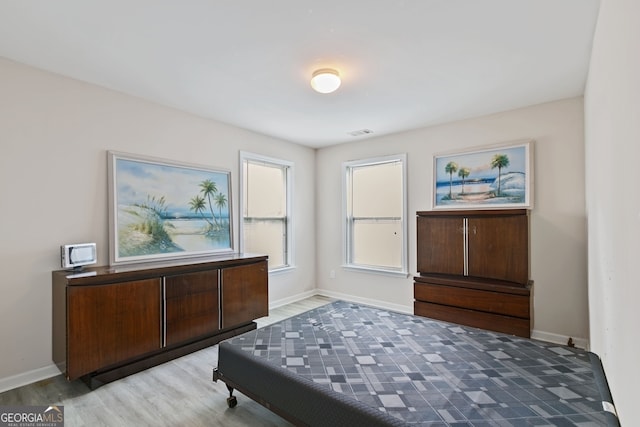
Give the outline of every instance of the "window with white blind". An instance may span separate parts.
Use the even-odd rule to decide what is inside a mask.
[[[406,154],[347,162],[343,163],[344,179],[345,258],[345,267],[406,275],[408,270],[407,263],[406,184]]]
[[[241,204],[242,220],[240,226],[241,251],[245,252],[266,254],[270,257],[268,262],[270,271],[280,270],[292,267],[293,263],[290,208],[291,202],[291,186],[293,174],[293,163],[243,152],[241,152]]]

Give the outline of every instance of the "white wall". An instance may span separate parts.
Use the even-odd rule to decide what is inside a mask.
[[[0,286],[0,391],[56,373],[51,360],[51,271],[59,268],[59,244],[96,241],[100,264],[108,264],[107,172],[107,150],[114,150],[230,169],[232,173],[232,189],[235,226],[234,234],[237,248],[238,182],[239,149],[296,162],[294,213],[297,270],[270,277],[270,302],[275,304],[314,290],[315,253],[313,196],[315,180],[315,150],[190,115],[118,93],[0,59],[0,139],[2,146],[0,157],[0,257],[2,268]]]
[[[640,415],[637,410],[638,397],[640,341],[638,337],[640,289],[636,268],[640,260],[640,165],[640,3],[636,0],[602,0],[595,36],[585,100],[586,146],[586,168],[589,172],[586,183],[587,205],[589,229],[588,253],[589,261],[589,301],[592,350],[601,356],[622,426],[640,425]]]
[[[408,156],[408,213],[431,209],[432,159],[434,153],[530,138],[535,140],[534,191],[535,207],[531,215],[531,277],[534,281],[534,330],[537,337],[564,343],[570,336],[580,344],[585,344],[588,335],[586,225],[585,216],[583,106],[582,98],[575,98],[488,116],[320,149],[317,156],[317,258],[317,285],[322,293],[412,311],[413,292],[411,278],[399,278],[342,270],[341,202],[341,163],[345,161],[406,152]],[[416,273],[415,219],[412,215],[409,224],[409,272]],[[335,271],[335,278],[330,278],[331,270]]]

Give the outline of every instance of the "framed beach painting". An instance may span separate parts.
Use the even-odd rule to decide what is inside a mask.
[[[476,209],[533,208],[533,141],[527,140],[510,143],[481,147],[461,151],[438,154],[434,156],[433,209]]]
[[[154,158],[109,151],[108,157],[110,265],[202,256],[233,251],[230,171]]]

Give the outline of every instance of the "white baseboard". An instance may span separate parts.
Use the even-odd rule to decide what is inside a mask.
[[[61,372],[55,364],[51,364],[51,365],[41,368],[0,379],[0,393],[10,390],[39,381],[47,379],[56,376],[61,375]]]
[[[396,304],[392,304],[388,302],[372,299],[359,297],[347,294],[331,291],[321,289],[317,289],[315,294],[319,295],[342,300],[357,303],[359,303],[375,307],[409,314],[413,314],[413,306],[408,306]]]
[[[571,338],[575,346],[576,347],[582,349],[589,350],[589,343],[588,339],[584,338],[579,338],[566,336],[543,331],[533,330],[531,334],[531,338],[537,340],[563,345],[567,345],[569,338]]]
[[[308,291],[275,301],[269,302],[269,309],[273,309],[292,303],[314,296],[318,294],[317,290],[313,289],[315,290]]]

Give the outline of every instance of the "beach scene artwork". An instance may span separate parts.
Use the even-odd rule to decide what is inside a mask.
[[[112,263],[135,262],[159,259],[204,255],[232,251],[230,193],[230,173],[198,166],[184,165],[168,162],[146,160],[112,153],[110,168],[113,175],[110,179],[112,186],[112,240],[113,244]]]
[[[462,152],[434,156],[434,173],[435,177],[434,200],[434,208],[459,209],[488,208],[532,208],[531,195],[532,170],[530,153],[531,141],[520,143],[469,150]]]

